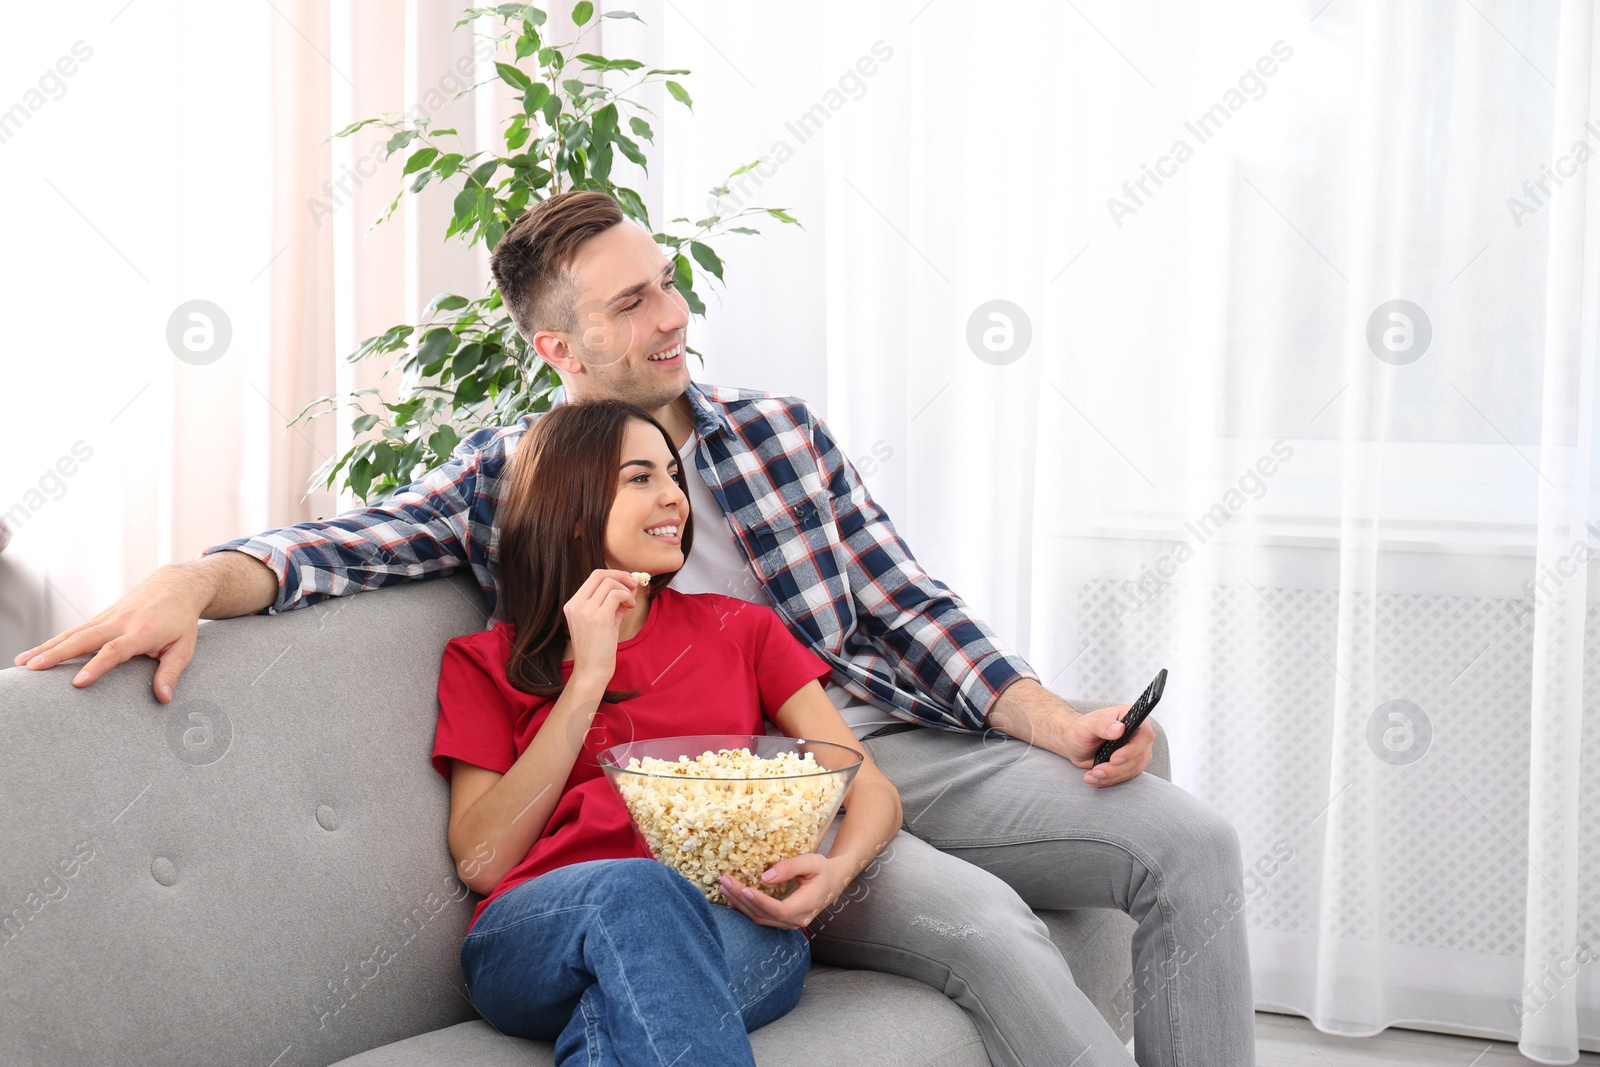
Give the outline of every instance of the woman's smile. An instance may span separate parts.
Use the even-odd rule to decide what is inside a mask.
[[[665,544],[676,545],[680,544],[680,529],[678,523],[674,520],[645,529],[645,533],[654,540]]]

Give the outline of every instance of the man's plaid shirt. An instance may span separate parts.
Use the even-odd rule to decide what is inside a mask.
[[[834,679],[850,693],[910,722],[958,731],[980,731],[993,700],[1012,680],[1037,677],[948,587],[925,573],[868,492],[853,465],[805,401],[755,391],[690,385],[687,396],[700,438],[695,465],[725,512],[735,538],[791,631],[832,666]],[[238,550],[262,560],[280,576],[279,595],[265,613],[293,610],[323,599],[470,567],[497,618],[497,508],[506,487],[507,464],[536,414],[510,427],[479,430],[460,443],[450,460],[371,508],[231,541],[205,551]]]

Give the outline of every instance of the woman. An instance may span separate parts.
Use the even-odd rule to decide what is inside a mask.
[[[688,501],[670,438],[660,424],[632,405],[610,400],[560,405],[537,421],[519,447],[499,517],[499,576],[505,622],[447,644],[439,683],[440,717],[432,763],[451,783],[449,846],[467,885],[484,896],[468,927],[460,961],[473,1003],[503,1033],[555,1041],[557,1064],[754,1064],[746,1032],[778,1018],[797,1004],[810,959],[803,927],[842,892],[896,832],[902,820],[898,794],[867,756],[844,799],[845,812],[829,855],[806,854],[773,865],[762,878],[798,884],[781,902],[725,877],[720,885],[731,906],[712,905],[688,879],[648,857],[594,757],[615,743],[679,734],[764,732],[763,715],[786,735],[859,746],[820,686],[828,667],[790,635],[771,609],[721,595],[682,595],[667,587],[692,543]]]

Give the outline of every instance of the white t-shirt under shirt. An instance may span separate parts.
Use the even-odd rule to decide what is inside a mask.
[[[705,482],[695,462],[695,452],[700,440],[698,432],[694,430],[679,455],[695,527],[694,541],[683,568],[672,578],[671,588],[683,593],[720,593],[772,608],[776,604],[751,568],[735,539],[727,516]],[[859,740],[885,725],[902,721],[859,699],[830,679],[824,688],[827,695]]]

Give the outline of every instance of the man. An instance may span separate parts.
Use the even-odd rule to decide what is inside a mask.
[[[830,695],[903,799],[906,826],[846,894],[811,922],[815,960],[890,971],[930,983],[968,1011],[995,1065],[1119,1065],[1132,1062],[1124,1046],[1081,990],[1032,909],[1117,908],[1134,916],[1135,1029],[1139,1063],[1205,1067],[1250,1067],[1254,1042],[1238,838],[1231,826],[1184,791],[1144,771],[1154,731],[1144,724],[1106,766],[1091,763],[1101,742],[1121,736],[1124,704],[1081,714],[1047,690],[953,592],[924,573],[822,423],[801,400],[692,384],[684,355],[688,311],[656,242],[602,193],[569,191],[533,206],[506,234],[492,256],[495,279],[521,336],[562,375],[564,398],[620,397],[656,414],[680,450],[696,526],[695,547],[674,588],[725,593],[773,606],[795,634],[834,668]],[[93,651],[73,684],[86,685],[136,654],[160,659],[153,688],[165,703],[194,653],[199,619],[290,610],[322,599],[469,566],[496,608],[494,517],[507,461],[534,416],[514,427],[477,431],[448,462],[372,508],[227,543],[186,564],[164,567],[106,612],[17,658],[35,670]]]

